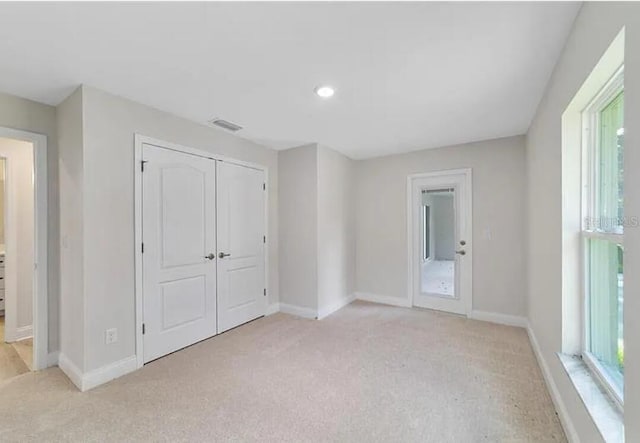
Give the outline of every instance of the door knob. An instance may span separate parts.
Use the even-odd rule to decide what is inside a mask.
[[[218,256],[221,259],[225,257],[227,257],[231,255],[231,254],[220,252]]]
[[[213,260],[215,259],[215,255],[212,253],[208,254],[208,255],[203,258],[205,258],[209,260]]]
[[[464,250],[463,250],[454,251],[457,253],[455,254],[464,255],[466,254],[466,251]]]

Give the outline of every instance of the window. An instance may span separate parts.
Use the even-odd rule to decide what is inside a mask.
[[[623,316],[624,216],[624,202],[623,198],[624,110],[623,73],[621,69],[595,98],[582,114],[584,137],[582,161],[583,171],[583,184],[582,207],[583,219],[582,234],[584,249],[583,261],[584,279],[584,326],[583,359],[619,404],[623,405],[624,365]]]
[[[423,205],[423,223],[424,229],[423,236],[424,240],[423,249],[423,258],[426,262],[430,257],[430,205]]]

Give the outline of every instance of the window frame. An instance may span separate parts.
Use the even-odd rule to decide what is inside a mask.
[[[581,356],[586,365],[620,410],[623,411],[624,400],[623,393],[595,356],[590,351],[590,319],[589,240],[598,239],[618,245],[624,250],[624,234],[623,230],[604,231],[593,225],[598,216],[597,188],[599,181],[598,173],[600,133],[600,112],[624,91],[624,65],[622,65],[605,85],[595,96],[581,114],[582,133],[581,180],[581,229],[580,233],[582,249],[581,254],[582,285],[581,292],[582,299],[581,330]]]

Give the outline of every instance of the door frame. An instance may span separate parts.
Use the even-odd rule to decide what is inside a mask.
[[[407,280],[407,286],[408,290],[407,297],[409,307],[413,307],[415,289],[415,274],[417,270],[417,266],[421,265],[422,261],[417,259],[414,254],[415,232],[414,213],[413,190],[415,181],[427,178],[436,178],[454,174],[466,176],[464,180],[466,189],[465,196],[459,196],[463,199],[460,204],[464,207],[467,217],[466,223],[469,234],[466,240],[468,244],[467,249],[471,249],[471,253],[467,264],[468,268],[467,275],[460,275],[460,286],[467,288],[468,296],[464,303],[464,315],[468,315],[471,313],[473,304],[473,256],[472,252],[473,246],[473,241],[472,237],[473,231],[473,207],[472,168],[462,168],[460,169],[454,169],[412,174],[407,176],[407,260],[408,265]]]
[[[143,260],[141,247],[142,243],[142,210],[142,188],[143,184],[142,173],[142,150],[144,143],[158,147],[197,156],[216,161],[222,161],[263,171],[267,190],[269,190],[269,172],[266,166],[256,163],[239,160],[222,155],[166,141],[135,133],[134,138],[134,250],[135,258],[134,262],[135,274],[135,325],[136,329],[135,350],[137,368],[141,368],[144,364],[143,341],[142,327],[143,321]],[[265,287],[270,295],[269,276],[269,264],[270,238],[267,234],[265,245]],[[268,218],[269,192],[265,192],[265,232],[268,233]]]
[[[33,370],[39,370],[48,367],[48,273],[48,202],[47,139],[46,135],[4,127],[0,127],[0,137],[32,143],[33,148],[34,236],[34,252],[32,332],[33,338]],[[15,285],[5,286],[5,332],[9,331],[9,339],[13,340],[28,337],[20,337],[17,330],[17,295],[15,291]],[[12,227],[5,223],[6,231],[13,231]]]

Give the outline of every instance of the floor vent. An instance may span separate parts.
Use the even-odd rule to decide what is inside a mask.
[[[242,129],[242,127],[238,125],[228,121],[221,119],[214,119],[209,122],[212,124],[219,127],[232,132],[236,132]]]

